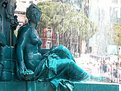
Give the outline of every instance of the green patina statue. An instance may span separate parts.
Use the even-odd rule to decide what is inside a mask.
[[[62,80],[71,81],[81,81],[89,77],[89,74],[85,72],[82,68],[78,67],[72,55],[68,49],[62,45],[48,49],[44,49],[40,48],[40,47],[42,43],[41,39],[40,39],[36,29],[41,17],[42,13],[39,8],[35,5],[33,4],[27,9],[26,14],[26,15],[28,19],[28,23],[23,26],[19,29],[16,46],[17,62],[17,72],[19,79],[24,80],[36,80],[38,79],[40,81],[49,81],[55,85],[57,88],[57,86]]]
[[[88,78],[95,79],[97,79],[85,71],[76,64],[74,59],[72,55],[68,49],[65,46],[61,45],[47,49],[42,49],[41,47],[42,43],[41,39],[40,39],[36,29],[41,18],[42,13],[38,7],[36,5],[32,4],[29,6],[26,12],[26,15],[28,19],[28,23],[23,26],[18,30],[18,33],[17,40],[14,34],[14,31],[18,25],[17,16],[13,15],[16,7],[16,0],[0,0],[0,81],[14,81],[16,84],[16,80],[20,80],[25,83],[27,81],[26,85],[24,89],[25,90],[30,91],[30,88],[26,86],[28,86],[28,81],[32,82],[33,83],[37,83],[34,81],[46,81],[53,85],[51,86],[56,88],[53,89],[57,91],[59,87],[61,89],[58,91],[72,91],[73,86],[73,82],[82,81]],[[16,85],[11,85],[11,84],[7,86],[11,88],[12,87]],[[9,91],[8,87],[8,89],[4,91]],[[18,87],[18,83],[16,86]],[[37,91],[39,90],[35,90],[33,91]],[[43,87],[39,86],[42,88],[44,88]],[[44,87],[46,88],[48,88],[49,87]]]

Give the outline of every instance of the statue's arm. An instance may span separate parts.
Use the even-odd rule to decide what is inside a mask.
[[[16,48],[17,54],[17,59],[18,67],[21,73],[25,73],[24,72],[26,69],[24,61],[24,56],[23,52],[26,44],[27,38],[27,33],[24,33],[18,36],[19,37]]]

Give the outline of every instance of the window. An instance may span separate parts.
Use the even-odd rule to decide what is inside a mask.
[[[118,4],[118,0],[112,0],[112,3]]]
[[[26,3],[26,1],[21,1],[22,3]]]
[[[113,8],[112,6],[111,11],[111,17],[114,18],[120,18],[121,17],[120,12],[120,8],[116,7]]]
[[[30,1],[28,2],[32,4],[33,2],[34,1]]]

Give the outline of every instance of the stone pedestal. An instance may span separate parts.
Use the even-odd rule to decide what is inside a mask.
[[[51,83],[45,82],[37,82],[33,81],[32,83],[32,81],[24,82],[19,81],[15,81],[13,82],[0,82],[0,91],[55,91],[50,84]],[[120,91],[120,85],[118,84],[99,83],[75,83],[74,86],[74,90],[72,91]]]

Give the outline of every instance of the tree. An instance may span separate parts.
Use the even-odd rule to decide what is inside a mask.
[[[40,27],[42,29],[48,27],[46,26],[51,26],[54,30],[55,31],[59,31],[57,32],[62,33],[67,31],[71,31],[71,29],[78,31],[82,37],[82,39],[87,39],[91,37],[95,31],[94,31],[95,29],[93,28],[95,28],[93,23],[90,21],[89,20],[83,13],[82,11],[79,12],[74,9],[74,7],[73,7],[69,4],[67,4],[59,2],[42,2],[44,3],[39,3],[38,5],[42,12],[42,17]]]
[[[80,11],[78,11],[71,5],[67,3],[55,2],[40,2],[38,5],[42,12],[42,17],[40,26],[41,30],[47,27],[47,26],[51,26],[53,30],[53,31],[58,32],[61,36],[62,34],[62,38],[63,38],[61,43],[67,47],[72,47],[71,41],[73,43],[74,38],[77,37],[78,40],[79,40],[78,38],[81,38],[81,40],[89,40],[89,39],[95,32],[96,28],[95,28],[93,23],[90,21],[89,20],[80,9]]]
[[[82,4],[83,0],[51,0],[55,2],[56,2],[69,3],[69,4],[75,6],[73,7],[77,7],[75,8],[80,10],[82,8]]]
[[[114,32],[113,30],[114,34],[113,35],[114,43],[118,45],[121,45],[121,24],[114,24],[113,27]]]

